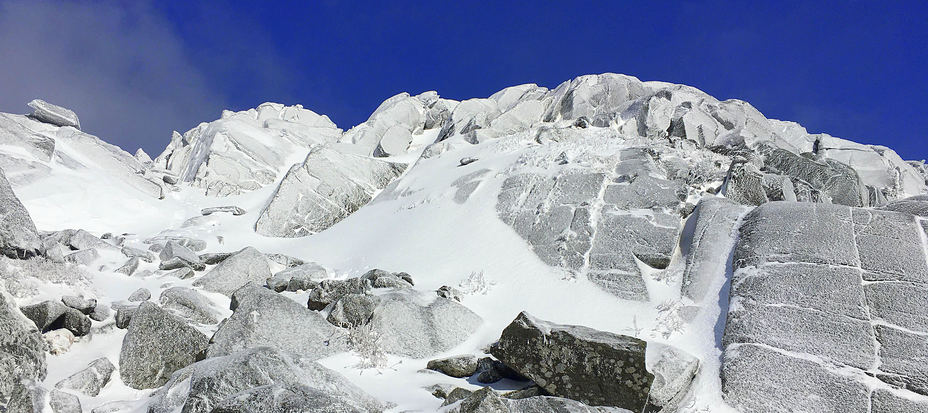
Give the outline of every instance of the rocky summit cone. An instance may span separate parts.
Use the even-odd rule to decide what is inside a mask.
[[[386,99],[363,123],[346,129],[306,107],[266,103],[172,134],[161,154],[129,153],[81,130],[76,113],[36,98],[29,115],[0,114],[0,411],[23,412],[364,412],[395,411],[500,412],[928,412],[928,165],[904,160],[891,149],[809,132],[797,123],[767,118],[746,101],[717,99],[692,87],[608,73],[577,77],[551,89],[531,84],[508,87],[489,97],[455,101],[432,91]]]

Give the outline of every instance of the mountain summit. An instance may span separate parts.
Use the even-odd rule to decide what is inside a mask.
[[[82,131],[76,113],[37,99],[30,115],[0,114],[0,246],[0,329],[8,332],[0,340],[0,410],[57,412],[406,411],[493,412],[918,412],[928,408],[928,312],[928,165],[904,161],[891,149],[808,132],[798,123],[769,119],[744,100],[717,100],[696,88],[608,73],[578,77],[550,89],[531,84],[506,88],[489,97],[457,101],[433,93],[399,94],[384,101],[365,122],[345,130],[305,107],[266,103],[174,134],[164,151],[153,159],[141,149],[132,155]]]

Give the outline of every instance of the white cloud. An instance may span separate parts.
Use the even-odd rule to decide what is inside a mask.
[[[217,118],[225,103],[221,93],[211,88],[203,73],[195,67],[185,53],[183,42],[163,15],[142,3],[93,3],[57,3],[15,1],[0,3],[0,112],[27,113],[26,102],[37,97],[72,109],[79,115],[84,130],[131,151],[140,146],[155,155],[167,144],[172,129],[186,130],[199,122]]]

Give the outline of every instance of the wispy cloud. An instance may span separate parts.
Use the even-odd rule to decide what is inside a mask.
[[[80,116],[83,129],[129,150],[141,147],[155,156],[169,140],[172,129],[186,130],[201,121],[215,119],[226,103],[222,93],[210,86],[205,74],[197,68],[184,50],[183,39],[177,34],[164,16],[143,2],[126,2],[115,8],[111,3],[52,3],[27,1],[0,2],[0,112],[27,113],[26,102],[34,98],[41,98],[72,109]]]

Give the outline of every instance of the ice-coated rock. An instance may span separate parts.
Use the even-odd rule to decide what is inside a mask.
[[[78,116],[72,111],[66,108],[49,103],[39,99],[34,99],[27,104],[33,111],[30,116],[35,119],[58,126],[71,126],[80,129],[80,124]]]
[[[133,275],[138,268],[140,259],[137,257],[131,257],[122,265],[114,271],[129,276]]]
[[[232,294],[233,315],[224,321],[210,340],[208,355],[213,357],[231,354],[244,349],[260,346],[269,346],[285,352],[293,352],[309,359],[319,359],[344,350],[343,344],[335,339],[336,328],[329,324],[321,314],[309,310],[290,299],[280,295],[253,282],[249,282]]]
[[[501,396],[489,387],[484,388],[470,393],[460,399],[460,404],[447,411],[458,413],[595,413],[629,413],[632,411],[621,408],[604,406],[588,406],[577,401],[563,398],[547,396],[540,396],[512,399]],[[450,397],[446,402],[454,400]]]
[[[871,408],[870,412],[875,413],[879,413],[883,412],[890,413],[916,413],[928,410],[928,400],[913,400],[912,398],[904,396],[892,391],[884,389],[877,389],[872,393],[871,402]]]
[[[83,313],[88,315],[92,313],[97,305],[97,300],[93,298],[85,298],[82,296],[75,296],[65,295],[67,296],[62,296],[61,300],[64,305],[82,312]]]
[[[218,264],[235,253],[205,253],[199,255],[199,259],[206,265],[214,265]]]
[[[0,400],[6,399],[21,380],[43,380],[46,376],[46,348],[40,332],[34,324],[16,309],[14,302],[4,289],[0,288],[0,373]]]
[[[52,389],[49,393],[49,405],[53,413],[81,413],[83,412],[79,397],[73,394],[62,391],[58,389]]]
[[[140,288],[135,291],[128,296],[128,301],[133,302],[148,301],[151,297],[151,293],[148,289],[144,288]]]
[[[375,192],[384,187],[404,171],[404,165],[340,152],[328,146],[318,146],[313,148],[302,163],[292,167],[281,182],[267,206],[261,213],[255,225],[256,231],[261,235],[284,237],[300,237],[321,231],[340,221],[367,203]]]
[[[64,256],[65,262],[81,265],[90,265],[99,258],[99,254],[96,249],[92,248],[73,252]]]
[[[267,259],[264,254],[252,247],[246,247],[221,262],[202,277],[194,282],[194,286],[200,287],[206,290],[223,294],[229,296],[238,289],[249,282],[264,283],[271,275]]]
[[[103,321],[107,319],[113,313],[109,305],[101,303],[98,303],[95,307],[93,311],[89,315],[90,318],[95,321]]]
[[[203,264],[200,262],[199,257],[195,252],[176,241],[170,239],[159,252],[159,258],[164,262],[174,259],[179,260],[192,268],[199,270],[203,270]]]
[[[46,409],[48,394],[47,390],[37,383],[31,380],[24,380],[16,382],[6,406],[6,410],[11,413],[45,413]]]
[[[208,298],[193,289],[184,287],[171,287],[161,292],[159,299],[162,308],[172,312],[192,322],[202,324],[214,324],[218,323],[218,311],[212,305]]]
[[[70,308],[60,302],[48,300],[35,304],[22,307],[19,309],[28,319],[32,321],[39,330],[46,331]]]
[[[165,384],[174,372],[202,359],[209,343],[207,337],[189,325],[182,319],[149,302],[143,302],[133,314],[123,341],[119,361],[120,376],[125,384],[136,389],[154,388]]]
[[[447,351],[466,340],[482,323],[482,319],[472,311],[455,301],[437,297],[430,303],[411,291],[398,291],[378,296],[380,301],[374,311],[369,325],[377,334],[381,348],[388,353],[414,358],[422,358],[432,356]]]
[[[267,280],[267,286],[277,292],[288,291],[296,292],[294,291],[313,290],[321,281],[330,277],[330,273],[328,269],[316,263],[305,263],[300,265],[291,267],[280,271]]]
[[[919,216],[928,218],[928,196],[922,195],[899,200],[880,207],[883,210],[904,212]]]
[[[598,406],[613,406],[636,411],[653,408],[670,407],[663,404],[686,392],[695,373],[697,360],[693,357],[673,348],[651,344],[635,338],[594,330],[587,327],[560,325],[536,319],[523,312],[504,330],[498,343],[491,348],[491,353],[512,369],[531,379],[550,394]],[[649,393],[656,390],[660,392],[661,398],[649,398]],[[648,362],[652,358],[664,359],[664,364]],[[672,351],[672,357],[662,355]],[[655,379],[658,373],[662,379]]]
[[[38,255],[42,248],[41,242],[33,222],[28,212],[15,194],[4,172],[0,169],[0,253],[12,258],[23,258]]]
[[[372,287],[375,288],[397,288],[401,289],[405,288],[409,288],[413,286],[412,276],[404,272],[393,273],[391,272],[379,269],[372,269],[360,277],[369,280]]]
[[[155,257],[153,253],[149,251],[139,249],[133,247],[125,246],[121,248],[121,252],[127,257],[132,258],[137,258],[145,262],[150,263],[154,261]]]
[[[210,207],[201,209],[201,214],[205,216],[210,215],[214,213],[228,213],[237,216],[245,214],[246,212],[245,210],[239,207],[235,206],[220,206],[216,207]]]
[[[446,358],[431,360],[427,363],[427,369],[437,371],[449,376],[458,378],[469,377],[476,373],[477,369],[477,360],[475,356],[471,355],[462,355]]]
[[[332,306],[326,319],[335,326],[349,328],[363,325],[369,323],[373,315],[375,310],[380,301],[379,297],[366,294],[347,294],[336,300]]]
[[[322,310],[342,297],[349,294],[366,294],[373,288],[369,279],[358,277],[341,280],[323,280],[311,291],[307,303],[307,307],[311,310]]]
[[[684,295],[696,302],[703,300],[715,281],[724,278],[733,246],[732,238],[741,215],[747,212],[747,208],[736,204],[723,198],[708,197],[702,199],[688,219],[684,228],[684,234],[680,239],[681,252],[685,259],[685,266],[682,284],[682,291]]]
[[[164,413],[178,411],[194,413],[223,412],[331,411],[336,412],[376,412],[385,410],[384,406],[338,374],[319,365],[270,347],[254,347],[229,355],[206,359],[176,373],[164,387],[153,394],[153,400],[149,408],[151,413]]]
[[[150,247],[151,251],[159,252],[164,248],[167,243],[172,241],[194,252],[200,252],[206,249],[207,245],[205,240],[185,236],[173,235],[161,235],[144,240],[145,244],[151,244]]]
[[[179,177],[180,182],[187,182],[204,189],[207,195],[224,196],[248,192],[273,183],[283,171],[294,163],[293,154],[305,154],[311,146],[335,141],[342,133],[325,115],[319,115],[299,105],[289,106],[273,103],[264,103],[256,108],[238,112],[224,112],[222,118],[209,123],[203,123],[181,135],[175,132],[166,150],[154,160],[153,164]]]
[[[117,328],[124,329],[128,328],[132,318],[138,310],[138,305],[115,305],[116,313],[114,317]]]
[[[100,358],[93,361],[85,368],[62,380],[55,384],[55,388],[77,391],[88,396],[97,396],[103,387],[109,382],[115,367],[107,358]]]

